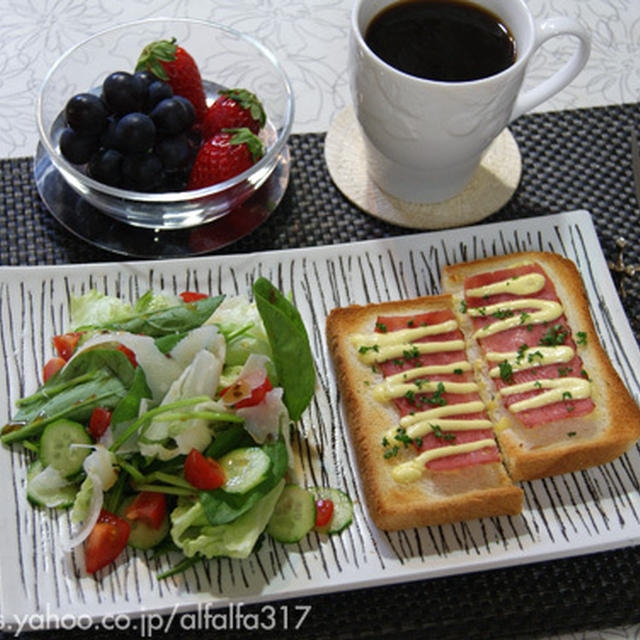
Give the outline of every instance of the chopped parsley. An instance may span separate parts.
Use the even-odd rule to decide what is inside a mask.
[[[576,335],[577,336],[576,341],[577,344],[582,346],[586,346],[587,342],[587,336],[586,332],[582,331],[578,331]]]
[[[529,347],[525,342],[518,347],[516,361],[518,363],[520,363],[524,357],[525,353],[525,351],[527,351]]]
[[[506,359],[498,364],[499,368],[500,376],[505,383],[510,384],[514,381],[513,374],[513,367]]]
[[[379,332],[384,333],[386,333],[387,332],[387,328],[386,324],[378,322],[376,322],[376,328]]]
[[[570,373],[574,370],[573,369],[568,367],[559,367],[558,370],[558,375],[561,377],[565,377]]]
[[[520,325],[525,324],[530,317],[530,314],[524,311],[520,313]]]
[[[493,313],[492,316],[497,319],[503,319],[507,318],[512,317],[515,315],[513,310],[509,309],[499,309]]]
[[[416,396],[415,391],[410,389],[411,390],[407,390],[404,396],[411,404],[415,404],[416,398]]]
[[[429,424],[436,438],[441,439],[448,441],[456,441],[456,436],[452,433],[443,433],[439,425],[435,424]]]
[[[425,402],[428,404],[442,406],[447,404],[446,398],[441,397],[445,390],[444,384],[440,381],[437,386],[437,390],[432,396],[425,398]]]
[[[417,346],[413,345],[410,350],[403,350],[403,356],[405,360],[415,359],[419,357],[420,355],[418,347]]]
[[[407,326],[409,327],[413,327],[414,325],[414,319],[413,321],[412,319],[407,321]]]
[[[462,314],[467,313],[467,304],[466,300],[463,299],[460,304],[460,310]]]
[[[544,357],[544,355],[538,350],[536,350],[536,351],[529,354],[528,355],[527,359],[528,363],[533,363],[533,362],[535,358],[539,358],[541,361]]]
[[[416,395],[416,390],[410,389],[403,395],[410,403],[419,407],[426,405],[433,405],[442,406],[447,404],[446,398],[441,397],[445,390],[443,382],[438,382],[437,389],[433,394],[429,396],[425,394]],[[424,380],[420,381],[424,383]]]
[[[463,374],[463,370],[461,368],[457,368],[453,370],[453,373],[458,375],[462,375]]]
[[[578,434],[574,431],[570,431],[572,432],[568,432],[567,435],[569,437],[573,437],[577,435]]]
[[[564,391],[562,395],[562,400],[565,401],[572,399],[572,395],[570,391]]]
[[[396,456],[400,450],[400,445],[406,449],[410,444],[414,444],[419,448],[422,444],[422,439],[419,437],[415,439],[411,438],[407,433],[405,427],[398,427],[394,436],[394,440],[400,444],[391,444],[386,436],[382,438],[382,445],[385,449],[383,456],[386,459]]]
[[[376,352],[379,352],[379,346],[377,345],[372,345],[368,346],[364,345],[359,347],[358,352],[361,354],[367,353],[368,351],[372,350]]]
[[[540,339],[539,344],[549,346],[556,346],[564,344],[565,340],[568,335],[568,331],[562,324],[556,324],[546,330]]]

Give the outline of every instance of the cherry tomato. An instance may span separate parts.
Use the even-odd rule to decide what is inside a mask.
[[[112,415],[111,411],[102,407],[95,407],[90,418],[88,429],[89,433],[95,440],[99,440],[106,431],[110,424]]]
[[[141,520],[150,526],[151,528],[158,529],[163,523],[166,512],[166,499],[164,494],[156,492],[146,491],[139,493],[127,508],[125,512],[125,517],[129,520]]]
[[[135,369],[138,365],[137,360],[134,352],[130,349],[124,345],[120,344],[116,349],[125,354]]]
[[[61,357],[53,357],[46,362],[43,369],[43,381],[47,383],[47,380],[61,369],[67,362]]]
[[[52,340],[55,349],[60,357],[67,361],[70,359],[74,352],[78,342],[83,333],[84,332],[72,332],[54,336]]]
[[[329,499],[319,499],[315,501],[316,509],[316,517],[315,526],[319,528],[328,525],[333,515],[334,507],[333,501]]]
[[[190,451],[185,461],[184,474],[186,480],[197,489],[208,490],[216,489],[224,483],[225,477],[224,471],[218,463],[211,458],[205,456],[195,448]]]
[[[179,294],[184,303],[189,303],[194,302],[208,297],[206,294],[195,292],[186,291]]]
[[[221,391],[220,395],[224,402],[236,409],[258,405],[264,398],[267,392],[272,390],[272,385],[266,376],[264,382],[260,385],[250,390],[247,383],[240,379],[235,382]],[[236,402],[233,402],[234,398],[242,398]]]
[[[102,509],[96,524],[87,538],[85,546],[85,561],[87,573],[92,574],[114,561],[127,544],[131,529],[130,525],[126,520],[115,515],[106,510]]]

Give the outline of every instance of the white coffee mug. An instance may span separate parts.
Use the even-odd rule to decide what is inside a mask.
[[[369,173],[374,181],[383,191],[407,201],[425,203],[445,200],[461,192],[472,176],[488,146],[511,121],[544,101],[570,83],[586,64],[590,50],[590,36],[576,20],[566,17],[555,17],[536,23],[524,0],[470,0],[496,16],[509,28],[516,45],[516,59],[508,68],[494,75],[473,81],[453,82],[432,81],[407,74],[394,68],[373,53],[364,40],[367,27],[379,12],[398,0],[356,0],[351,19],[349,54],[350,85],[355,111],[363,133]],[[563,67],[526,93],[521,90],[527,65],[535,51],[548,39],[561,35],[577,36],[577,49]]]

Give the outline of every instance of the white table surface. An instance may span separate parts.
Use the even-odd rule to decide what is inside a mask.
[[[50,65],[70,47],[97,31],[123,22],[156,16],[176,16],[206,19],[224,23],[254,36],[274,51],[281,61],[291,80],[297,102],[293,133],[319,132],[327,130],[333,117],[350,102],[346,71],[347,41],[352,0],[0,0],[0,40],[4,44],[0,60],[0,158],[32,156],[36,147],[35,104],[38,89]],[[640,0],[527,0],[536,20],[557,14],[575,16],[592,34],[592,53],[586,68],[570,86],[539,107],[538,112],[636,102],[640,101]],[[572,50],[571,39],[563,38],[549,42],[530,63],[526,84],[530,84],[560,66]],[[640,637],[640,624],[624,627],[547,637],[547,640],[622,640]]]

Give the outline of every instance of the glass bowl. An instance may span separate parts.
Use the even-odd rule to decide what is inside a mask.
[[[37,99],[37,123],[41,144],[52,163],[75,192],[99,210],[114,218],[131,225],[157,229],[178,229],[204,224],[225,215],[244,202],[264,184],[276,167],[284,150],[292,126],[294,103],[290,83],[283,69],[273,54],[253,38],[220,24],[198,20],[174,18],[155,18],[119,25],[96,34],[68,50],[52,67],[43,82]],[[108,186],[88,177],[80,166],[71,164],[60,153],[59,138],[64,125],[63,110],[69,98],[78,93],[93,91],[98,93],[105,78],[114,71],[133,71],[141,51],[150,41],[173,38],[191,54],[199,67],[209,105],[215,100],[221,87],[249,89],[261,100],[267,116],[267,124],[259,134],[265,146],[265,155],[248,170],[224,182],[197,190],[156,193],[139,192]]]

